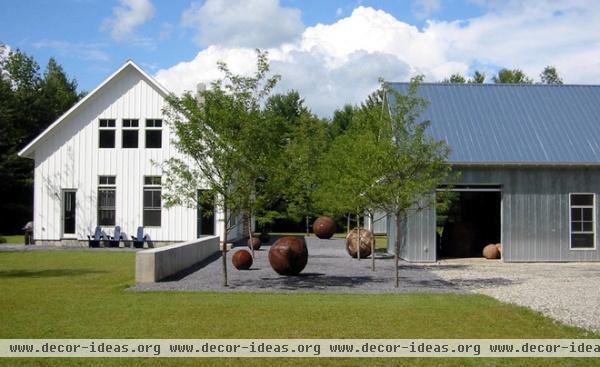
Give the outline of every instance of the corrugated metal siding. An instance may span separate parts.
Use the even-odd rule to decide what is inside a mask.
[[[373,215],[372,223],[372,227],[371,229],[374,234],[385,234],[387,231],[387,214],[383,212],[379,211],[375,211]]]
[[[548,261],[600,261],[600,248],[598,244],[600,232],[598,205],[598,196],[596,200],[596,250],[571,250],[569,239],[569,193],[586,192],[600,194],[600,170],[591,168],[570,169],[564,168],[462,168],[459,184],[502,184],[502,228],[503,260],[509,262]],[[435,261],[435,254],[432,258],[426,254],[435,253],[436,246],[435,235],[435,213],[432,209],[408,220],[406,251],[400,254],[409,261]],[[390,220],[390,239],[395,238],[394,227],[395,220]]]
[[[475,84],[456,84],[424,83],[419,86],[417,93],[431,103],[421,116],[423,120],[431,120],[430,132],[435,139],[447,141],[452,150],[449,162],[573,163],[586,163],[597,164],[600,159],[600,86],[580,85],[549,86],[543,85]],[[407,83],[390,84],[402,93],[406,91]]]
[[[116,224],[129,234],[135,233],[137,227],[142,225],[143,179],[145,175],[161,175],[161,168],[152,162],[160,162],[178,154],[171,142],[169,126],[162,123],[162,149],[144,149],[145,118],[162,118],[162,112],[165,102],[161,94],[133,67],[128,67],[120,74],[71,115],[41,143],[35,151],[34,198],[34,235],[36,240],[59,240],[62,236],[61,190],[66,189],[76,189],[76,237],[82,240],[95,229],[97,221],[97,195],[99,175],[116,175]],[[182,241],[196,238],[196,210],[183,207],[174,207],[169,209],[163,208],[161,226],[144,228],[154,241]],[[116,118],[116,149],[98,149],[98,122],[100,118]],[[122,118],[139,118],[139,149],[121,149]],[[105,228],[110,234],[114,228]]]

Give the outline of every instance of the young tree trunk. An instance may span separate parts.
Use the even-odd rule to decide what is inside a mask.
[[[253,240],[252,221],[252,211],[250,210],[247,215],[246,222],[248,232],[249,236],[248,243],[251,250],[251,254],[253,259],[255,258],[255,254],[253,244]]]
[[[399,286],[399,256],[401,240],[401,213],[396,213],[396,228],[395,251],[395,287],[398,288]]]
[[[358,210],[357,213],[357,230],[358,234],[357,251],[357,257],[358,261],[360,261],[360,257],[361,237],[360,218]]]
[[[223,281],[223,286],[226,287],[228,286],[227,265],[227,261],[226,257],[227,251],[227,244],[228,236],[227,232],[228,226],[228,220],[229,216],[227,212],[227,208],[226,206],[223,207],[224,213],[223,227],[223,232],[222,255],[222,259]]]
[[[347,217],[347,234],[351,233],[350,232],[350,214],[348,214]]]
[[[372,217],[370,213],[370,229],[373,235],[373,240],[371,244],[371,248],[372,264],[372,271],[375,271],[375,237],[372,222]]]
[[[309,229],[309,217],[307,214],[305,218],[305,222],[306,236],[308,237],[310,232]]]

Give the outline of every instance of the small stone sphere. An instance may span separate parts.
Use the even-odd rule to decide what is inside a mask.
[[[318,238],[323,239],[330,239],[333,235],[336,229],[336,225],[333,219],[329,217],[323,216],[316,219],[313,224],[313,231]]]
[[[252,248],[254,250],[259,250],[261,246],[262,242],[261,241],[258,237],[253,237],[248,240],[248,247]]]
[[[235,268],[239,270],[247,270],[251,267],[253,263],[253,259],[251,255],[247,250],[243,249],[241,249],[234,253],[232,257],[232,262]]]
[[[360,228],[360,258],[366,258],[371,255],[371,245],[375,246],[375,239],[371,231],[364,228]],[[354,258],[358,258],[358,235],[359,231],[356,227],[355,229],[351,230],[346,237],[346,249],[349,255]]]
[[[490,244],[486,246],[485,246],[483,250],[483,256],[487,259],[495,259],[499,258],[500,253],[498,250],[497,246],[494,244]]]
[[[262,243],[268,243],[270,241],[271,237],[268,233],[264,232],[262,233],[260,233],[259,238]]]
[[[305,241],[303,238],[287,236],[278,239],[271,247],[268,254],[269,262],[272,268],[280,275],[298,275],[303,270],[307,263],[308,259],[308,252]]]

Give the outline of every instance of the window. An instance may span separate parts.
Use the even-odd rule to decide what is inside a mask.
[[[122,133],[122,148],[138,148],[139,132],[138,134],[139,121],[136,119],[123,119],[122,124],[123,128]]]
[[[146,119],[145,143],[145,148],[162,148],[162,119]]]
[[[144,176],[143,203],[143,226],[155,226],[157,227],[161,225],[161,176]]]
[[[115,130],[116,124],[114,119],[99,119],[99,148],[115,148]]]
[[[98,225],[103,226],[111,226],[115,225],[115,215],[116,211],[115,209],[116,197],[115,176],[99,176],[98,189]]]
[[[595,195],[587,193],[583,194],[570,194],[570,243],[571,249],[595,249]]]

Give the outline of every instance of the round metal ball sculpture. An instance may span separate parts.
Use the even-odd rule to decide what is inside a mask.
[[[260,249],[262,243],[260,239],[257,237],[253,237],[248,240],[248,247],[250,247],[255,251]]]
[[[497,246],[494,244],[490,244],[486,246],[485,246],[483,250],[483,256],[487,259],[495,259],[499,258],[500,253],[498,250]]]
[[[333,219],[329,217],[323,216],[316,219],[313,224],[313,231],[318,238],[323,239],[330,239],[333,235],[335,231],[336,225]]]
[[[361,228],[360,231],[360,258],[366,258],[371,255],[371,245],[375,246],[375,239],[371,231],[367,229]],[[349,255],[354,258],[358,258],[358,236],[359,232],[357,228],[351,230],[346,237],[346,248]]]
[[[287,236],[278,239],[271,247],[268,254],[269,261],[272,268],[280,275],[298,275],[303,270],[307,263],[308,257],[308,251],[305,242],[303,238]]]
[[[238,251],[232,256],[232,262],[235,268],[239,270],[247,270],[251,267],[253,263],[253,259],[251,255],[247,250],[243,249],[242,249]]]

